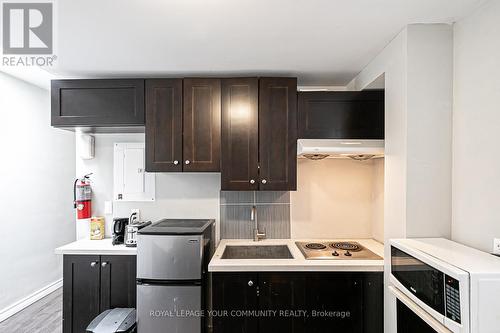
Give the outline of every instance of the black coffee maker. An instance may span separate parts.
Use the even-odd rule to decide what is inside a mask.
[[[113,233],[112,244],[115,245],[122,244],[124,243],[126,228],[129,222],[129,218],[117,218],[113,219]]]

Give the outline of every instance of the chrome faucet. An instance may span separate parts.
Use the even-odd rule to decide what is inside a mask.
[[[259,232],[258,226],[257,209],[255,205],[253,205],[251,211],[251,221],[255,221],[255,225],[253,231],[253,240],[257,242],[258,241],[266,238],[266,233],[264,229],[264,232]]]

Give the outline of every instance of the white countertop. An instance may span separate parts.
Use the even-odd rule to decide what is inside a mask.
[[[295,243],[297,241],[313,241],[310,239],[305,240],[299,239],[268,239],[257,242],[252,240],[230,239],[222,239],[216,251],[209,264],[209,272],[266,271],[383,271],[384,267],[384,260],[306,260],[305,258]],[[287,245],[294,259],[221,259],[223,253],[227,245]],[[382,244],[372,239],[347,239],[359,243],[376,254],[383,258],[384,248]],[[328,241],[346,241],[346,239],[328,239]],[[314,239],[314,241],[322,241],[318,239]]]
[[[73,242],[57,248],[55,249],[55,253],[57,254],[94,255],[136,255],[136,247],[127,247],[123,244],[117,245],[112,245],[112,238],[106,238],[102,240],[96,240],[84,239]]]

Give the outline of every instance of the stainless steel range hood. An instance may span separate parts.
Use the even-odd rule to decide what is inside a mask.
[[[384,140],[362,140],[340,139],[299,139],[298,142],[297,153],[298,157],[303,157],[315,160],[323,159],[328,157],[333,158],[350,158],[358,160],[364,160],[372,158],[383,157],[384,155]]]

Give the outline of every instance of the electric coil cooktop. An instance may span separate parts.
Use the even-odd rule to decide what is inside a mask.
[[[373,252],[356,242],[350,241],[324,241],[320,242],[296,242],[296,244],[306,259],[311,260],[382,260],[382,258]]]

